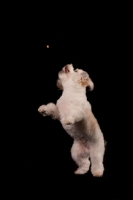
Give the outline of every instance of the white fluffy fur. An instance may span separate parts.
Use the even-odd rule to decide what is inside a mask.
[[[62,96],[58,99],[56,105],[52,103],[45,105],[40,106],[38,110],[43,116],[50,115],[54,119],[59,119],[63,127],[66,131],[74,140],[73,145],[71,149],[71,153],[73,160],[77,163],[78,167],[74,174],[82,174],[86,173],[89,169],[91,161],[91,171],[94,176],[102,176],[104,171],[103,160],[105,148],[104,140],[103,135],[97,121],[92,112],[90,103],[87,101],[86,92],[86,87],[89,87],[93,91],[94,85],[88,74],[84,71],[80,69],[74,70],[73,65],[67,65],[59,72],[58,77],[57,86],[63,90]]]

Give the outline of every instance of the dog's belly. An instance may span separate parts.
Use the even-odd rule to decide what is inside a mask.
[[[80,130],[82,129],[78,127],[77,124],[72,124],[74,125],[63,125],[63,127],[66,131],[73,139],[82,141],[84,143],[88,141],[89,139],[88,135],[84,130]]]
[[[63,125],[63,127],[68,134],[75,140],[79,140],[86,145],[88,145],[86,146],[93,144],[91,143],[96,143],[96,139],[97,140],[95,136],[95,135],[94,131],[92,135],[91,133],[91,129],[87,128],[85,124],[85,120],[83,120],[81,121],[76,123],[72,125]]]
[[[73,139],[76,134],[77,133],[74,125],[63,125],[63,127],[69,135],[70,135]]]

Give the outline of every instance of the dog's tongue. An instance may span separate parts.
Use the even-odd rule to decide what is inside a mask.
[[[66,65],[65,69],[65,73],[68,73],[69,71],[68,67]]]

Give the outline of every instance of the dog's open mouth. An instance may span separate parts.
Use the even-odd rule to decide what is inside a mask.
[[[69,73],[69,69],[68,66],[65,66],[63,69],[63,70],[65,73]]]

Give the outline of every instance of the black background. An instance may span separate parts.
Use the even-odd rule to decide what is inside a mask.
[[[4,25],[2,40],[2,72],[1,70],[2,83],[1,87],[3,103],[1,105],[2,115],[2,121],[0,154],[1,158],[0,171],[0,176],[6,178],[13,177],[19,180],[23,179],[25,184],[30,184],[32,179],[45,193],[58,195],[63,199],[68,195],[74,193],[75,197],[80,196],[95,199],[97,195],[101,198],[110,199],[127,199],[132,196],[133,180],[132,148],[131,95],[132,91],[131,82],[132,78],[131,69],[132,65],[131,60],[131,36],[130,13],[126,14],[124,12],[120,14],[115,11],[108,13],[108,9],[104,14],[102,12],[90,14],[81,18],[74,17],[72,21],[71,14],[66,13],[66,20],[60,15],[56,20],[52,12],[45,13],[45,15],[41,13],[31,12],[25,16],[25,12],[18,17],[12,13],[12,17],[8,16]],[[90,172],[82,176],[74,175],[74,171],[77,167],[71,158],[70,151],[73,141],[63,129],[60,123],[49,118],[44,118],[37,112],[38,106],[51,102],[55,102],[60,97],[61,93],[56,87],[56,83],[58,72],[64,65],[69,63],[73,64],[75,68],[81,68],[88,72],[94,82],[95,88],[93,92],[87,92],[87,97],[92,106],[92,109],[100,125],[107,143],[104,162],[105,166],[105,172],[102,178],[93,178]],[[45,48],[47,44],[51,48]],[[70,21],[68,22],[68,16],[70,17]]]

